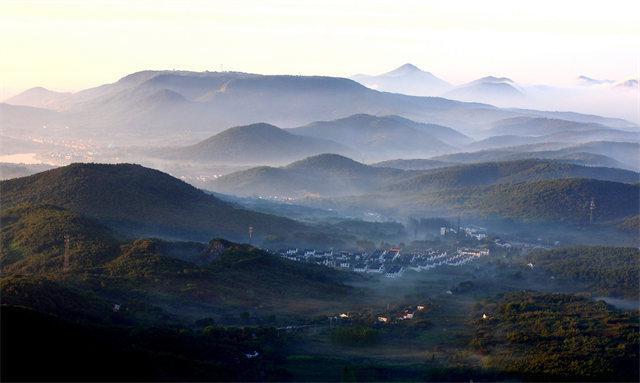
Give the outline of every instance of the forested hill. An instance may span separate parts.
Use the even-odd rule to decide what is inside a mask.
[[[465,190],[466,202],[467,207],[487,215],[495,215],[529,221],[551,221],[584,224],[589,222],[589,206],[592,199],[595,203],[596,207],[593,214],[594,223],[604,223],[636,215],[640,209],[640,202],[638,198],[640,194],[640,184],[628,184],[588,179],[561,179],[559,180],[547,180],[514,184],[505,184],[489,187],[481,191]]]
[[[74,164],[26,177],[4,181],[0,185],[2,192],[0,199],[4,208],[23,204],[48,204],[62,207],[100,221],[131,236],[156,235],[173,238],[204,240],[217,237],[246,241],[248,227],[253,225],[255,237],[274,236],[288,236],[296,232],[309,230],[304,225],[292,220],[237,208],[201,191],[182,181],[159,171],[132,164]]]
[[[537,267],[547,271],[556,277],[565,279],[571,282],[579,282],[586,283],[597,294],[618,296],[636,299],[640,298],[640,293],[638,289],[640,285],[640,252],[637,248],[621,247],[601,247],[578,246],[542,251],[535,251],[527,256],[527,260]]]
[[[277,195],[292,196],[309,194],[330,196],[343,195],[354,195],[379,189],[382,185],[398,176],[402,176],[404,171],[397,169],[373,167],[336,154],[323,154],[303,159],[292,163],[284,167],[258,167],[229,174],[219,178],[210,184],[214,191],[240,195]]]
[[[555,161],[530,159],[526,160],[482,163],[454,166],[426,171],[425,173],[406,180],[397,182],[389,186],[389,190],[404,191],[419,191],[431,188],[451,188],[534,181],[540,180],[570,178],[585,178],[626,183],[636,183],[640,181],[640,174],[632,171],[611,168],[582,166]]]

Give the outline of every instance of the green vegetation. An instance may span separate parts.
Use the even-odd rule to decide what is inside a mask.
[[[286,372],[277,367],[284,338],[271,328],[258,328],[248,329],[207,327],[201,330],[193,330],[182,327],[174,328],[107,326],[99,326],[88,323],[74,323],[58,317],[40,313],[21,307],[2,305],[0,309],[2,317],[2,381],[28,380],[103,381],[171,380],[228,381],[262,381],[268,378],[281,381],[287,378]],[[257,355],[250,360],[246,354]]]
[[[585,178],[625,183],[637,183],[640,179],[640,175],[635,172],[619,169],[583,166],[547,160],[528,159],[524,160],[497,162],[491,162],[453,166],[427,171],[420,175],[401,182],[397,182],[389,186],[389,190],[405,192],[418,192],[431,189],[455,188],[537,181],[567,178]]]
[[[405,234],[405,230],[402,224],[395,222],[371,222],[359,220],[343,220],[335,223],[324,225],[322,227],[329,232],[341,233],[343,235],[350,235],[355,237],[366,238],[372,240],[381,240],[381,239],[394,241],[398,238],[402,238]]]
[[[248,226],[254,227],[254,236],[257,240],[270,236],[280,236],[295,244],[298,238],[304,238],[306,233],[316,233],[313,229],[293,220],[237,208],[162,172],[137,165],[127,164],[110,165],[104,164],[74,164],[26,177],[5,181],[0,184],[2,191],[1,201],[4,208],[25,204],[46,204],[58,206],[97,220],[129,236],[159,236],[204,241],[216,236],[238,241],[246,241]],[[331,237],[318,235],[325,243],[333,241]]]
[[[69,236],[69,268],[74,269],[83,269],[95,267],[116,256],[118,249],[117,244],[110,230],[93,220],[61,208],[49,205],[41,206],[22,206],[2,211],[0,218],[2,225],[0,229],[0,261],[3,273],[35,273],[57,271],[61,271],[63,267],[64,236]]]
[[[472,191],[465,191],[463,195],[466,199],[463,205],[480,213],[524,220],[539,221],[550,220],[584,224],[589,222],[589,205],[592,198],[596,201],[597,208],[594,214],[594,222],[600,223],[637,214],[640,209],[640,185],[583,179],[563,179],[522,183],[511,185],[499,185],[482,190]]]
[[[349,296],[355,290],[343,283],[357,276],[318,266],[288,261],[248,245],[241,245],[223,240],[214,240],[207,244],[184,242],[170,242],[154,239],[125,240],[114,237],[111,231],[95,221],[64,209],[52,206],[20,206],[2,212],[1,246],[0,251],[3,277],[0,284],[3,301],[35,308],[49,313],[80,312],[85,304],[93,319],[103,314],[111,304],[118,303],[131,310],[126,317],[130,320],[147,319],[157,316],[163,320],[165,314],[153,313],[150,304],[164,307],[175,313],[175,307],[190,306],[198,313],[205,307],[209,310],[243,310],[250,307],[264,311],[266,316],[274,312],[307,312],[323,305],[331,305],[335,299]],[[64,271],[64,235],[69,235],[69,269]],[[222,317],[225,313],[217,312],[215,316]],[[98,307],[101,314],[92,312]]]
[[[636,215],[631,217],[630,217],[623,220],[617,227],[623,231],[628,232],[634,234],[640,234],[640,215]]]
[[[249,245],[218,239],[207,242],[178,242],[120,234],[128,227],[138,227],[127,234],[168,229],[162,233],[195,233],[203,221],[202,237],[213,227],[224,227],[229,216],[239,233],[250,211],[236,208],[168,176],[133,165],[76,165],[2,183],[2,202],[10,207],[1,212],[0,242],[3,357],[3,379],[52,377],[84,380],[97,377],[109,380],[379,380],[605,380],[638,380],[638,317],[577,296],[536,293],[510,293],[527,287],[553,292],[573,283],[573,294],[588,285],[590,293],[637,298],[639,251],[633,248],[570,248],[534,252],[523,258],[517,250],[492,249],[491,255],[471,264],[421,273],[408,272],[400,279],[358,275],[314,265],[289,261]],[[639,185],[580,179],[571,179],[448,189],[425,196],[489,215],[498,213],[530,220],[560,219],[583,224],[585,209],[593,196],[596,200],[595,225],[620,222],[626,217],[637,217],[637,202],[631,200]],[[287,239],[328,244],[327,235],[351,239],[364,248],[374,249],[378,240],[406,235],[402,224],[331,220],[318,230],[272,216],[261,215],[266,221],[283,225],[262,238],[266,244],[292,244]],[[450,224],[442,218],[411,219],[408,228],[417,238]],[[329,161],[333,170],[350,172],[351,164],[327,155],[315,161]],[[65,236],[69,235],[69,268],[63,271]],[[437,241],[459,248],[467,243],[437,236]],[[205,220],[203,214],[214,211],[225,213]],[[486,301],[487,297],[506,292],[498,301]],[[39,364],[38,372],[28,375],[34,360]],[[326,320],[346,312],[349,319]],[[379,322],[380,314],[392,319],[386,323]],[[416,314],[400,320],[399,312]],[[305,160],[295,166],[314,166]],[[437,243],[423,241],[425,248]],[[192,216],[179,216],[200,209]],[[378,238],[374,243],[361,237]],[[486,312],[490,318],[478,320]]]
[[[461,165],[423,171],[414,171],[368,166],[337,155],[319,155],[302,160],[281,168],[260,167],[230,174],[216,180],[212,185],[215,189],[235,193],[306,197],[313,205],[348,212],[367,209],[384,212],[390,216],[413,215],[440,215],[458,212],[473,216],[533,222],[560,222],[582,225],[589,222],[589,204],[593,198],[597,206],[593,216],[593,223],[614,227],[616,222],[639,213],[640,175],[636,172],[612,168],[583,166],[556,161],[534,159]]]
[[[343,326],[335,328],[330,335],[332,341],[339,345],[352,347],[369,346],[374,345],[379,339],[380,331],[364,325],[355,325],[351,326]]]
[[[559,294],[523,293],[513,293],[504,295],[498,302],[485,305],[482,312],[489,313],[489,319],[481,319],[476,322],[476,334],[471,344],[483,355],[486,367],[499,370],[507,375],[523,377],[527,380],[542,381],[637,381],[640,366],[638,350],[640,346],[640,328],[637,316],[612,310],[603,302],[593,302],[583,298]]]
[[[640,298],[639,288],[640,284],[640,250],[633,248],[611,247],[592,247],[582,246],[533,252],[526,258],[536,266],[543,269],[555,276],[574,281],[585,283],[593,289],[594,293],[615,296],[632,297],[636,299]]]

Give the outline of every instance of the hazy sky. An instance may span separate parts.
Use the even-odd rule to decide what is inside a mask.
[[[346,76],[356,73],[382,73],[408,61],[455,84],[491,74],[508,76],[519,82],[567,84],[580,74],[617,80],[637,75],[640,70],[640,1],[486,1],[269,1],[265,0],[245,1],[90,1],[26,1],[0,0],[1,98],[36,85],[58,90],[75,90],[114,81],[128,73],[144,69],[230,70],[264,73],[319,74]]]

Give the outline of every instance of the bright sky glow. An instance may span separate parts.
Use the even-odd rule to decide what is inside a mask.
[[[71,91],[114,81],[126,74],[143,69],[230,70],[264,73],[319,74],[347,76],[357,73],[377,74],[410,62],[456,85],[486,75],[508,76],[521,83],[569,84],[579,75],[618,80],[638,75],[640,71],[640,6],[638,1],[473,1],[270,1],[266,0],[226,1],[101,1],[79,0],[24,1],[2,0],[0,4],[0,99],[34,86],[43,86],[54,90]]]

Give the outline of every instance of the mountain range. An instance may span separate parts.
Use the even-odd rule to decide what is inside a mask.
[[[435,96],[464,101],[482,102],[503,107],[514,107],[544,110],[570,110],[585,113],[594,113],[625,118],[639,124],[640,120],[635,107],[637,98],[638,82],[637,76],[619,80],[596,79],[586,76],[578,76],[574,85],[559,86],[544,84],[519,84],[508,77],[500,76],[487,76],[459,85],[448,84],[411,64],[406,64],[390,72],[377,76],[356,75],[351,78],[370,88],[383,91],[415,95]],[[452,126],[459,130],[460,126]]]
[[[345,156],[378,160],[408,156],[430,156],[452,152],[472,141],[470,138],[452,129],[440,125],[419,123],[396,116],[376,116],[359,114],[336,120],[315,122],[305,126],[289,129],[282,129],[266,123],[260,123],[231,128],[193,145],[181,147],[165,147],[149,149],[144,152],[152,157],[165,160],[188,161],[201,163],[238,165],[251,164],[284,164],[318,154],[329,153],[341,154]]]
[[[362,113],[380,116],[397,115],[416,121],[446,126],[468,135],[476,131],[489,128],[495,121],[534,114],[543,117],[552,117],[557,113],[519,109],[503,109],[485,104],[463,102],[434,97],[421,97],[376,91],[349,79],[321,76],[262,75],[232,72],[143,71],[128,75],[111,84],[107,84],[68,95],[42,91],[31,91],[7,101],[22,105],[0,104],[0,125],[4,135],[19,138],[35,134],[47,138],[88,138],[102,144],[119,145],[124,141],[131,144],[140,143],[173,144],[206,138],[232,126],[239,126],[262,122],[285,128],[300,126],[316,121],[327,121]],[[565,114],[565,119],[604,123],[610,127],[634,126],[624,120],[577,114]],[[42,109],[45,104],[52,109]]]
[[[411,212],[462,211],[466,214],[496,214],[506,218],[532,218],[516,208],[527,184],[543,195],[550,193],[548,202],[543,198],[537,201],[553,205],[564,199],[570,204],[581,203],[585,195],[558,190],[559,185],[590,189],[597,188],[597,197],[616,194],[610,188],[623,191],[618,213],[612,214],[607,219],[620,219],[637,214],[637,206],[631,201],[633,192],[637,190],[640,174],[630,171],[610,168],[582,166],[555,161],[535,159],[450,166],[421,171],[368,166],[337,155],[323,155],[296,162],[281,168],[260,167],[223,176],[210,184],[212,190],[242,195],[262,195],[281,198],[294,198],[301,203],[343,209],[359,208],[406,214]],[[499,210],[500,200],[514,201],[513,212],[507,208]],[[576,215],[570,215],[565,218],[575,224],[580,221]],[[518,196],[506,197],[510,190],[517,191]],[[549,213],[548,218],[554,220],[563,219]],[[574,202],[573,198],[579,198],[581,202]]]

